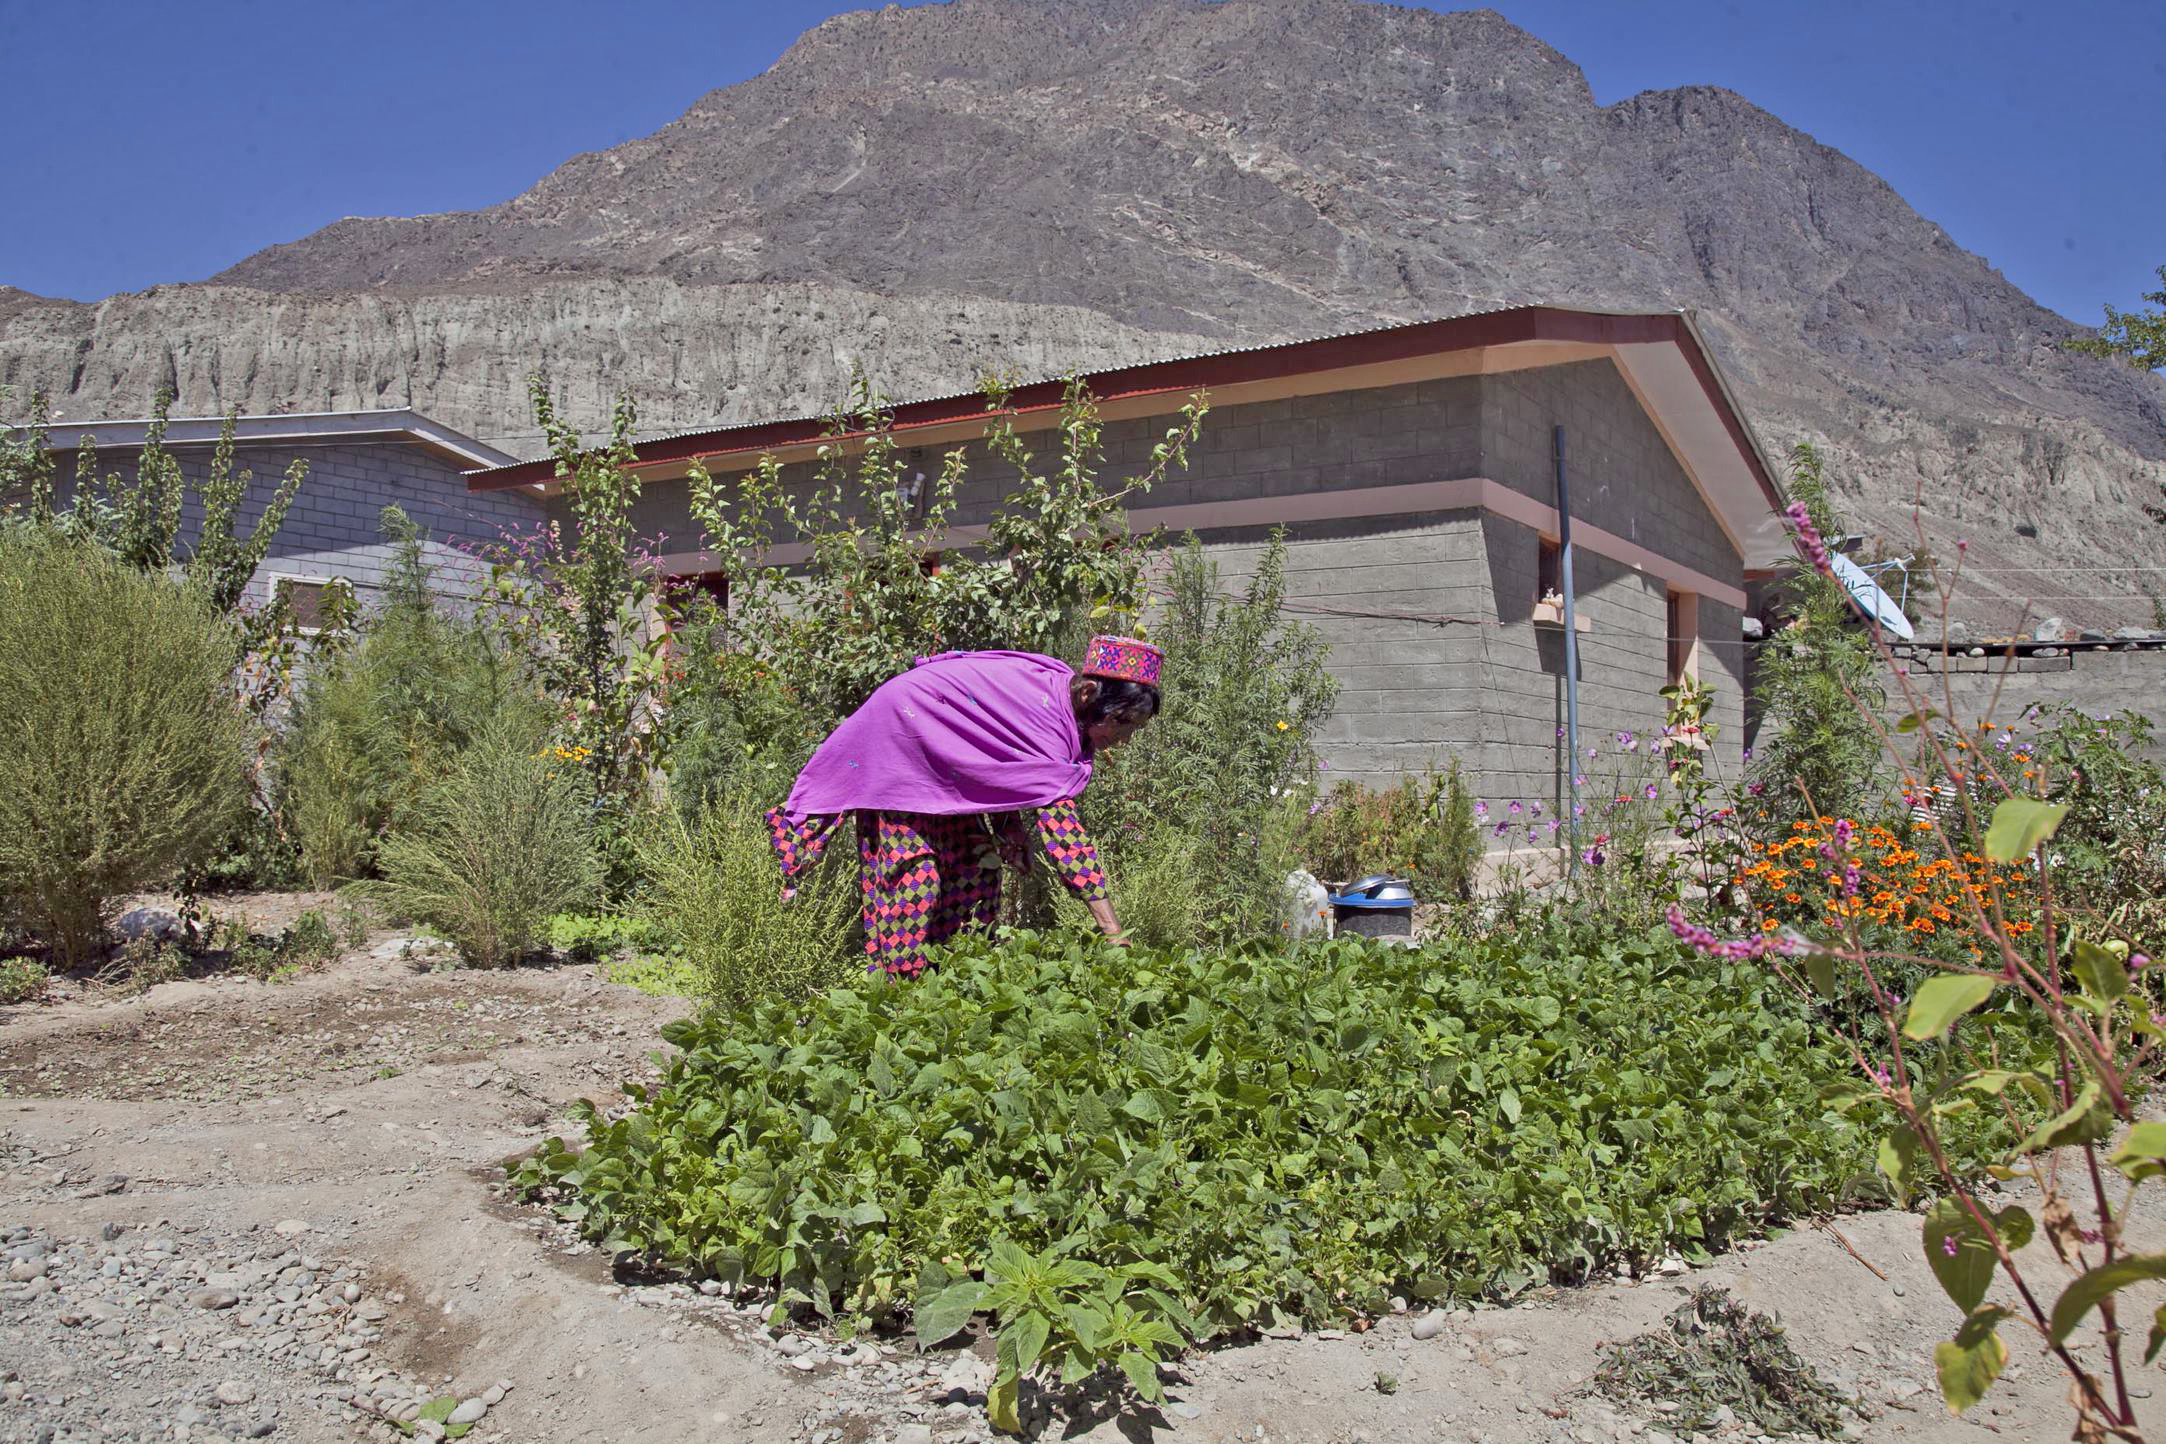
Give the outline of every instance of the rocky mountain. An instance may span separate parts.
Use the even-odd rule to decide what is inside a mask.
[[[824,404],[853,356],[904,396],[963,385],[984,365],[1041,372],[1531,301],[1627,308],[1696,308],[1770,448],[1821,441],[1857,520],[1893,549],[1908,550],[1914,499],[1938,552],[1969,539],[1966,613],[1989,626],[2047,612],[2094,624],[2149,623],[2166,575],[2166,530],[2145,516],[2166,477],[2166,381],[2055,347],[2078,328],[2034,303],[1866,170],[1728,91],[1686,87],[1599,106],[1576,65],[1491,12],[1442,14],[1346,0],[959,0],[841,16],[810,31],[761,77],[709,94],[655,135],[573,159],[503,206],[435,217],[350,219],[246,259],[210,281],[79,306],[0,294],[0,382],[51,389],[70,416],[139,412],[150,385],[172,379],[190,409],[410,405],[530,451],[518,379],[539,364],[591,415],[616,386],[632,386],[657,428],[708,424]]]

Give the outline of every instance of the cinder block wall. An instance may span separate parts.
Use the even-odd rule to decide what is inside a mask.
[[[235,467],[253,473],[236,528],[242,535],[252,534],[291,462],[296,456],[308,461],[309,472],[248,594],[259,601],[266,595],[271,574],[350,579],[364,607],[379,589],[393,549],[384,542],[378,519],[384,506],[396,503],[427,533],[426,552],[438,589],[453,596],[471,595],[485,570],[460,546],[498,537],[506,531],[537,526],[546,516],[540,501],[512,492],[469,493],[459,469],[420,447],[390,442],[296,447],[236,446]],[[173,450],[191,486],[183,511],[180,549],[192,548],[201,531],[202,513],[196,494],[209,473],[211,448],[190,446]],[[132,484],[139,452],[132,448],[100,452],[100,477],[116,472]],[[72,462],[62,457],[60,469],[72,484]]]
[[[1321,741],[1331,775],[1376,784],[1456,758],[1481,795],[1497,803],[1543,799],[1546,810],[1563,803],[1572,774],[1559,735],[1565,712],[1561,632],[1533,624],[1539,537],[1524,525],[1473,511],[1300,523],[1289,530],[1288,612],[1318,626],[1331,644],[1330,665],[1342,684],[1339,706]],[[1574,516],[1724,582],[1742,585],[1741,562],[1612,363],[1605,361],[1214,407],[1189,462],[1140,502],[1152,509],[1484,476],[1553,506],[1552,427],[1566,426]],[[1659,730],[1668,675],[1666,583],[1581,548],[1576,569],[1580,610],[1590,625],[1580,640],[1582,745]],[[1742,645],[1739,613],[1702,596],[1699,605],[1700,673],[1716,687],[1717,766],[1734,774],[1741,745]],[[699,543],[681,483],[657,483],[635,513],[643,530],[670,551],[695,551]],[[1103,435],[1108,482],[1142,470],[1171,416],[1109,422]],[[1013,488],[1013,472],[976,444],[955,523],[983,524]],[[1244,581],[1265,538],[1256,528],[1206,527],[1200,533],[1230,589]],[[1051,467],[1052,434],[1028,433],[1040,467]],[[797,463],[784,472],[793,489],[810,486],[813,468]],[[913,465],[936,475],[942,452],[928,447]],[[1613,740],[1595,761],[1599,778],[1615,772]]]

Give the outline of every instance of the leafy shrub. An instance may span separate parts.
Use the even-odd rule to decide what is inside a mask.
[[[1872,1126],[1821,1104],[1820,1088],[1857,1077],[1843,1045],[1814,1039],[1807,1011],[1761,962],[1702,961],[1664,935],[1590,946],[1560,929],[1534,927],[1445,951],[1388,949],[1344,939],[1300,952],[1120,950],[1029,934],[956,946],[926,980],[835,988],[809,1004],[776,997],[665,1029],[682,1051],[635,1113],[613,1121],[585,1108],[586,1153],[553,1139],[518,1172],[521,1187],[563,1189],[566,1213],[593,1237],[704,1273],[774,1288],[778,1304],[879,1319],[913,1305],[923,1341],[950,1334],[979,1305],[1000,1315],[995,1420],[1035,1365],[1069,1378],[1115,1364],[1147,1395],[1177,1336],[1201,1339],[1294,1316],[1317,1322],[1386,1308],[1393,1293],[1426,1300],[1498,1296],[1678,1250],[1697,1255],[1780,1218],[1836,1207],[1866,1182]]]
[[[1146,947],[1177,948],[1191,944],[1206,931],[1205,901],[1196,883],[1207,838],[1162,825],[1122,847],[1118,854],[1102,854],[1112,905],[1129,939]],[[1063,887],[1053,887],[1054,915],[1061,927],[1095,934],[1098,928],[1086,905]]]
[[[530,703],[479,627],[438,608],[422,553],[420,532],[397,507],[386,507],[382,530],[398,547],[386,581],[385,604],[356,646],[324,661],[303,688],[282,762],[283,808],[298,842],[303,870],[319,887],[368,875],[381,834],[403,825],[428,789],[451,770],[454,760],[502,711]]]
[[[549,919],[545,932],[546,943],[553,950],[577,962],[593,963],[627,949],[653,947],[661,941],[660,931],[648,919],[610,914],[564,913]]]
[[[1792,822],[1812,815],[1858,811],[1868,803],[1887,767],[1871,717],[1884,706],[1880,662],[1842,584],[1808,566],[1792,565],[1784,583],[1794,620],[1754,649],[1750,697],[1769,724],[1756,743],[1753,772],[1776,837]],[[1793,453],[1790,492],[1807,510],[1821,535],[1833,537],[1840,532],[1819,454],[1809,443],[1799,443]]]
[[[719,614],[703,595],[687,604],[675,628],[676,650],[681,654],[662,724],[671,798],[690,820],[710,804],[728,796],[782,800],[819,740],[826,719],[817,722],[786,693],[773,671],[760,662],[726,649]]]
[[[1349,780],[1338,783],[1309,816],[1301,835],[1301,852],[1312,873],[1343,884],[1380,871],[1409,879],[1418,898],[1431,901],[1460,900],[1472,895],[1475,871],[1482,857],[1482,842],[1475,829],[1474,801],[1464,784],[1455,758],[1444,775],[1407,776],[1391,789],[1371,790]]]
[[[0,529],[0,738],[0,909],[50,945],[61,968],[84,963],[101,943],[113,899],[169,879],[207,856],[233,825],[247,799],[246,725],[228,684],[238,653],[237,636],[196,591],[122,564],[101,551],[25,525]]]
[[[336,958],[340,950],[340,940],[322,911],[311,909],[302,913],[282,934],[278,949],[285,959],[302,966],[324,964]]]
[[[723,798],[689,822],[674,812],[657,818],[640,847],[645,913],[665,940],[681,952],[700,982],[701,995],[713,1004],[734,1008],[779,998],[791,1006],[862,971],[862,956],[855,947],[858,897],[851,873],[835,858],[808,874],[787,903],[781,899],[782,881],[757,803]]]
[[[1200,930],[1179,942],[1276,936],[1285,877],[1298,863],[1293,841],[1295,799],[1317,774],[1312,736],[1333,706],[1338,685],[1323,666],[1328,647],[1314,627],[1284,617],[1286,551],[1282,535],[1273,535],[1246,581],[1230,595],[1222,589],[1220,572],[1193,537],[1170,555],[1162,600],[1153,618],[1152,638],[1165,652],[1166,700],[1160,716],[1125,745],[1105,755],[1079,805],[1094,838],[1116,867],[1122,851],[1165,829],[1204,840],[1183,891],[1194,896]]]
[[[17,956],[0,959],[0,1004],[12,1004],[33,1001],[43,996],[49,976],[44,965],[30,958]]]
[[[537,947],[549,917],[590,903],[599,891],[602,870],[586,826],[590,810],[578,776],[548,753],[536,755],[532,735],[506,723],[496,723],[459,756],[450,775],[423,797],[406,829],[388,834],[378,847],[379,881],[357,885],[357,894],[381,905],[388,913],[427,925],[446,937],[468,964],[489,967],[517,962]]]

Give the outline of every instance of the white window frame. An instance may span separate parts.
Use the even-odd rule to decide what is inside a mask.
[[[286,580],[315,586],[326,589],[331,585],[343,582],[358,594],[358,587],[350,578],[333,574],[307,574],[284,572],[270,572],[265,574],[267,585],[267,601],[275,604],[278,585]],[[323,629],[319,626],[303,626],[296,627],[297,633],[305,638],[321,635]]]

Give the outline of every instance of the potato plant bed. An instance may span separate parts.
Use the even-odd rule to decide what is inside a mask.
[[[517,1174],[596,1239],[694,1272],[774,1290],[778,1311],[801,1307],[857,1325],[913,1315],[921,1342],[938,1342],[985,1309],[1000,1328],[993,1422],[1014,1428],[1017,1381],[1037,1371],[1072,1382],[1110,1365],[1156,1400],[1156,1363],[1190,1340],[1298,1318],[1313,1324],[1383,1310],[1394,1293],[1422,1300],[1489,1298],[1678,1250],[1697,1254],[1781,1218],[1835,1208],[1870,1173],[1874,1122],[1831,1111],[1820,1090],[1853,1074],[1764,966],[1698,959],[1665,935],[1615,943],[1530,931],[1453,949],[1398,950],[1350,940],[1290,952],[1125,952],[1066,937],[1023,935],[953,950],[937,975],[908,986],[869,980],[797,1006],[775,1003],[673,1024],[664,1035],[683,1051],[633,1112],[612,1121],[585,1107],[586,1151],[552,1138]]]

